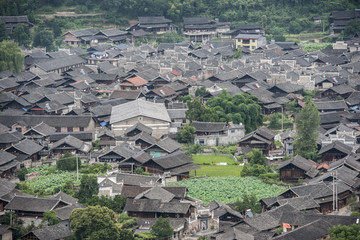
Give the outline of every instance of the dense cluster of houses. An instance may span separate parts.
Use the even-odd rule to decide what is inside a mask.
[[[334,43],[333,49],[306,53],[295,42],[277,42],[267,45],[259,25],[240,25],[230,31],[227,24],[207,18],[184,18],[184,33],[190,41],[178,43],[161,43],[156,47],[144,44],[138,47],[127,45],[125,40],[149,33],[158,33],[177,30],[177,26],[164,17],[143,17],[126,32],[115,29],[99,30],[90,29],[71,31],[65,34],[65,42],[75,48],[51,52],[25,50],[25,70],[19,73],[0,72],[0,178],[12,178],[20,168],[55,163],[65,152],[71,152],[87,163],[107,162],[117,171],[98,177],[99,194],[112,197],[120,193],[128,198],[124,211],[138,219],[138,228],[134,231],[148,231],[158,216],[170,217],[175,240],[200,232],[214,239],[258,239],[301,239],[302,235],[312,239],[325,238],[331,225],[356,223],[356,218],[326,214],[347,204],[349,198],[358,193],[360,184],[359,130],[360,82],[360,35],[348,41]],[[276,197],[261,200],[263,213],[255,216],[244,216],[228,206],[214,201],[207,205],[186,195],[186,187],[168,187],[164,184],[188,178],[190,171],[200,168],[180,149],[181,145],[173,137],[189,121],[186,117],[187,104],[177,101],[178,96],[195,95],[196,90],[203,87],[208,91],[204,101],[226,90],[230,95],[245,94],[256,96],[265,115],[282,112],[285,104],[293,101],[300,109],[304,106],[301,93],[305,90],[318,90],[314,100],[320,112],[321,122],[317,144],[321,161],[315,162],[293,154],[294,130],[277,134],[264,126],[246,135],[244,125],[227,122],[210,123],[193,121],[190,125],[195,128],[194,143],[211,146],[238,144],[238,154],[248,153],[253,148],[259,149],[270,159],[276,155],[275,141],[279,140],[283,146],[281,154],[293,157],[278,166],[281,181],[292,183],[304,182],[308,184],[291,188]],[[73,198],[61,192],[49,198],[38,198],[19,192],[11,182],[0,179],[0,210],[13,210],[26,221],[40,221],[45,211],[54,210],[63,223],[31,232],[23,239],[59,239],[71,235],[67,221],[73,208],[83,207]],[[232,36],[236,40],[218,41],[209,40],[219,34]],[[140,167],[152,176],[134,175],[134,170]],[[0,235],[10,234],[12,228],[0,225]],[[288,232],[277,237],[274,230],[284,225],[284,229]],[[242,48],[242,59],[232,59],[238,48]],[[89,45],[87,51],[76,46]],[[194,41],[208,41],[199,46]]]

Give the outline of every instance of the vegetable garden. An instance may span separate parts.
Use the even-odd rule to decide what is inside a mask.
[[[210,177],[208,178],[203,178],[191,179],[169,184],[169,185],[174,186],[186,186],[188,189],[188,195],[192,197],[200,199],[206,204],[210,203],[213,199],[224,204],[234,203],[238,198],[241,199],[246,193],[246,178],[232,177]],[[257,178],[253,177],[248,177],[248,194],[250,195],[254,194],[259,201],[262,198],[272,197],[276,196],[284,191],[284,189],[280,187],[274,185],[270,185],[263,182]]]

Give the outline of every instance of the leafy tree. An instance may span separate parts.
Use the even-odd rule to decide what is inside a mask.
[[[5,23],[4,22],[0,22],[0,41],[7,40],[7,36]]]
[[[25,180],[25,176],[28,172],[27,168],[24,167],[22,168],[18,171],[17,176],[18,177],[20,181],[24,181]]]
[[[168,218],[163,218],[161,216],[151,228],[151,232],[156,236],[156,239],[161,240],[168,239],[172,236],[173,232],[173,230],[171,226],[170,225],[170,219]]]
[[[12,39],[13,39],[20,44],[18,45],[22,45],[26,47],[27,47],[30,45],[31,41],[30,35],[29,28],[22,24],[21,24],[16,27],[11,35]]]
[[[264,174],[268,172],[268,170],[264,165],[256,164],[253,165],[249,164],[245,164],[241,172],[241,177],[253,176],[257,177],[262,174]]]
[[[0,42],[0,72],[4,71],[9,70],[13,72],[19,72],[23,69],[24,61],[24,57],[22,54],[20,49],[16,43],[7,41],[4,41]]]
[[[186,112],[186,117],[191,121],[215,122],[218,121],[218,116],[214,110],[210,108],[205,106],[200,102],[199,98],[196,98],[191,101],[187,102],[188,109]]]
[[[94,196],[88,200],[86,204],[89,206],[94,206],[98,205],[102,207],[106,207],[114,211],[114,212],[121,213],[125,205],[126,201],[126,197],[125,197],[121,195],[117,195],[113,198],[111,198],[104,196]]]
[[[356,224],[353,224],[349,226],[343,225],[333,226],[330,230],[330,236],[329,240],[360,240],[360,225]]]
[[[188,122],[177,134],[176,136],[176,140],[181,143],[192,143],[193,141],[193,135],[196,131],[196,128],[192,127]]]
[[[305,158],[315,159],[316,157],[317,146],[316,142],[318,137],[318,133],[317,129],[320,124],[320,114],[316,105],[310,100],[301,111],[296,116],[295,122],[296,124],[296,132],[294,144],[295,154],[299,154]]]
[[[34,35],[33,44],[34,47],[45,47],[46,49],[46,51],[53,51],[56,49],[54,45],[54,32],[49,30],[37,28]]]
[[[251,209],[252,213],[260,213],[261,211],[261,206],[259,202],[256,198],[256,196],[252,194],[252,195],[249,196],[246,194],[245,193],[242,200],[238,199],[235,203],[235,210],[241,212],[239,213],[245,214],[245,211],[249,209]]]
[[[108,240],[123,240],[127,239],[131,240],[135,238],[134,237],[131,231],[127,229],[120,229],[116,223],[115,212],[106,207],[94,206],[90,206],[83,209],[74,209],[70,217],[70,226],[74,233],[75,239]]]
[[[81,171],[79,172],[86,174],[103,174],[107,172],[107,171],[112,169],[111,165],[110,165],[106,163],[102,164],[103,163],[96,163],[91,165],[86,168],[81,169]]]
[[[142,167],[138,167],[134,170],[134,174],[137,174],[142,175],[144,173],[144,169]]]
[[[46,222],[47,222],[48,226],[54,225],[59,223],[60,221],[57,216],[55,212],[56,211],[50,210],[52,211],[48,211],[44,212],[42,222],[42,224]]]
[[[78,166],[80,169],[81,163],[80,159],[75,156],[69,152],[67,152],[57,161],[56,165],[58,170],[60,170],[73,171],[77,169],[76,161],[78,161]]]
[[[186,96],[178,96],[177,99],[178,101],[186,103],[187,101],[191,101],[192,99],[193,98],[189,95],[184,95]]]
[[[241,59],[243,55],[242,56],[242,52],[241,49],[237,49],[236,52],[232,57],[236,59]]]
[[[266,164],[266,159],[261,150],[254,148],[250,153],[249,158],[249,162],[252,166],[253,165],[257,164],[265,166]]]
[[[84,203],[93,196],[98,194],[99,189],[99,186],[97,182],[97,177],[94,175],[83,175],[81,178],[80,190],[79,191],[77,195],[78,198],[80,202]]]
[[[347,23],[346,27],[343,32],[344,36],[347,37],[353,37],[355,34],[360,32],[360,21],[359,21],[355,19],[352,20]]]
[[[72,181],[70,181],[66,182],[61,188],[61,192],[62,191],[67,194],[71,196],[75,196],[75,191],[74,193]]]
[[[198,88],[195,92],[195,96],[201,98],[207,95],[208,93],[209,95],[209,93],[203,85],[202,87]]]

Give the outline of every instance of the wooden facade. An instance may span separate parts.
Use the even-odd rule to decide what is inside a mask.
[[[303,179],[306,177],[305,172],[304,170],[297,167],[292,164],[288,164],[290,165],[285,166],[279,170],[280,174],[280,180],[284,182],[291,183],[297,183],[299,179]]]

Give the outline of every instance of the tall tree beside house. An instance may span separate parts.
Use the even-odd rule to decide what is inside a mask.
[[[30,45],[31,41],[30,32],[29,33],[29,28],[22,24],[21,24],[16,27],[11,35],[11,38],[15,40],[20,45],[27,47]]]
[[[106,207],[94,206],[90,206],[86,208],[78,209],[73,210],[69,219],[70,221],[70,227],[74,233],[75,240],[87,239],[96,240],[130,240],[134,239],[132,231],[128,229],[121,229],[118,224],[115,216],[115,212],[111,210]]]
[[[33,41],[33,46],[36,47],[45,47],[46,49],[46,51],[52,51],[56,50],[56,48],[54,44],[54,31],[38,28],[35,30],[35,33]]]
[[[302,157],[315,160],[317,158],[316,149],[317,145],[316,142],[319,134],[317,130],[320,124],[320,114],[317,107],[313,101],[308,101],[305,106],[297,115],[295,120],[296,126],[296,134],[294,144],[295,153],[301,155]]]
[[[77,198],[80,200],[78,201],[84,203],[89,199],[93,197],[93,196],[98,194],[99,188],[99,186],[97,182],[97,178],[96,175],[83,175],[81,178],[80,190],[79,191],[77,194]]]
[[[191,121],[196,121],[211,122],[215,122],[219,120],[218,116],[214,110],[206,106],[205,106],[201,103],[199,98],[195,98],[191,101],[187,101],[188,110],[186,112],[186,117]]]
[[[170,219],[168,218],[163,218],[161,216],[151,228],[151,232],[155,235],[157,240],[165,240],[170,238],[173,234],[173,230],[171,226],[170,225]]]
[[[238,199],[235,203],[235,210],[241,213],[241,214],[245,214],[245,211],[249,209],[251,209],[252,213],[260,213],[261,211],[261,206],[255,195],[251,195],[249,196],[246,194],[244,194],[244,196],[242,200]]]
[[[6,31],[6,27],[4,22],[0,22],[0,41],[7,40],[7,36],[8,38]]]
[[[181,143],[192,143],[193,141],[193,135],[196,131],[196,128],[192,127],[188,122],[177,134],[176,136],[176,140]]]
[[[77,169],[77,166],[76,161],[78,161],[78,166],[80,169],[81,163],[80,159],[75,156],[69,152],[67,152],[57,161],[56,165],[58,170],[73,171]]]
[[[16,73],[22,71],[24,63],[24,57],[22,54],[20,49],[16,43],[8,41],[3,41],[1,42],[0,43],[0,72],[4,71],[9,70]]]
[[[50,210],[52,211],[48,211],[44,212],[43,217],[41,224],[46,223],[47,223],[48,226],[54,225],[60,222],[60,221],[57,216],[55,212],[56,211]]]

